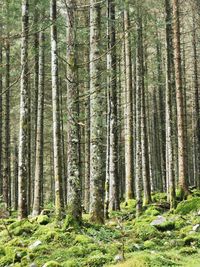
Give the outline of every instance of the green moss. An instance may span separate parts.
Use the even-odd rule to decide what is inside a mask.
[[[153,239],[151,238],[158,237],[160,235],[158,230],[154,227],[150,225],[148,224],[150,223],[146,223],[138,222],[134,225],[132,232],[133,230],[133,235],[138,238],[144,241],[148,240],[149,239]]]
[[[37,222],[41,225],[46,225],[50,222],[50,218],[46,215],[39,215],[37,218]]]
[[[198,211],[200,206],[200,197],[196,197],[186,200],[183,201],[179,203],[175,211],[178,214],[185,215],[191,212]]]
[[[103,265],[111,261],[113,259],[110,256],[106,255],[98,254],[100,255],[95,255],[88,257],[88,258],[85,262],[84,266],[91,267],[100,267],[105,266]]]
[[[77,235],[76,235],[75,239],[75,243],[87,244],[91,242],[91,240],[88,236],[84,235],[79,235],[81,234]]]
[[[196,249],[192,247],[184,247],[186,248],[182,248],[179,250],[180,254],[184,254],[183,255],[185,254],[190,255],[197,253],[198,253],[197,249]]]
[[[198,242],[200,242],[199,238],[194,235],[189,235],[191,236],[186,236],[184,239],[184,245],[187,246],[194,244],[196,244],[197,246]]]
[[[158,225],[155,225],[155,227],[160,231],[164,231],[162,232],[172,230],[175,228],[175,222],[173,221],[167,221],[165,222],[164,222]]]
[[[16,236],[24,235],[24,236],[32,234],[35,230],[36,229],[36,225],[32,223],[29,222],[29,221],[23,220],[25,221],[18,221],[11,224],[8,228],[11,233],[12,234]]]
[[[61,267],[61,266],[58,262],[54,261],[50,261],[46,263],[42,266],[45,267]]]
[[[147,239],[144,243],[144,248],[147,249],[155,249],[156,245],[154,241],[148,240]]]
[[[81,262],[80,264],[76,259],[72,259],[68,260],[64,262],[63,262],[62,266],[63,264],[63,267],[77,267],[81,266]]]
[[[155,193],[157,194],[153,194],[152,197],[152,201],[155,202],[160,202],[158,203],[162,202],[166,202],[167,201],[167,197],[166,193]]]
[[[133,211],[136,207],[136,200],[135,199],[131,199],[126,202],[123,202],[121,205],[121,209],[126,210]]]
[[[160,213],[157,208],[153,206],[149,206],[145,211],[144,213],[145,215],[156,216],[160,214]]]
[[[0,246],[0,257],[5,256],[6,255],[5,248]]]

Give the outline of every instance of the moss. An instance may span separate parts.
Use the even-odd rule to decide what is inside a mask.
[[[184,245],[187,246],[197,243],[200,241],[199,238],[193,235],[189,236],[187,236],[183,239],[184,241]]]
[[[133,236],[134,234],[136,238],[137,237],[142,240],[145,241],[149,239],[151,239],[155,237],[158,237],[159,236],[159,232],[156,228],[152,226],[147,223],[146,223],[139,222],[135,224],[132,231],[133,231]]]
[[[160,214],[160,213],[156,207],[152,206],[151,206],[147,208],[144,213],[145,215],[156,216]]]
[[[16,236],[24,235],[24,236],[32,234],[35,230],[36,229],[36,225],[29,222],[30,221],[23,220],[25,221],[20,221],[12,223],[9,227],[10,228],[8,228],[11,233],[12,234]]]
[[[155,249],[156,245],[154,241],[148,240],[147,239],[144,243],[144,248],[147,249]]]
[[[185,215],[191,212],[198,211],[200,206],[200,197],[196,197],[186,200],[183,201],[179,203],[175,211],[178,214]]]
[[[81,234],[77,235],[76,235],[75,239],[75,243],[77,243],[86,244],[91,243],[91,239],[89,237],[85,235],[79,235]]]
[[[80,228],[80,224],[70,215],[67,215],[64,222],[63,229],[63,230],[68,231],[76,230]]]
[[[6,255],[5,248],[4,247],[0,247],[0,257],[5,256]]]
[[[46,263],[42,266],[45,267],[61,267],[61,266],[58,262],[54,261],[50,261]]]
[[[179,251],[180,254],[184,254],[191,255],[197,253],[198,253],[197,249],[196,249],[192,247],[184,247],[186,248],[181,248]]]
[[[63,267],[77,267],[81,266],[81,262],[80,264],[76,259],[72,259],[68,260],[64,262],[63,262],[62,266],[63,264]]]
[[[46,225],[50,222],[50,218],[46,215],[39,215],[37,218],[37,222],[41,225]]]
[[[136,200],[135,199],[131,199],[126,202],[123,202],[121,205],[121,209],[124,210],[122,209],[132,211],[136,208]]]
[[[160,224],[154,226],[160,231],[164,231],[162,232],[172,230],[175,228],[175,222],[173,221],[167,221]]]
[[[106,255],[98,254],[100,255],[95,255],[88,257],[88,258],[85,262],[84,266],[91,267],[101,267],[105,264],[111,261],[113,259],[110,256]]]
[[[166,193],[155,193],[157,194],[153,194],[152,197],[152,201],[155,202],[166,202],[167,198],[167,197]]]
[[[67,251],[66,249],[66,252],[69,257],[85,257],[83,256],[87,255],[88,251],[88,248],[87,247],[79,246],[72,246],[74,247],[70,247]]]

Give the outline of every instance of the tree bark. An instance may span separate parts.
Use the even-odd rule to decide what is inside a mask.
[[[56,26],[57,18],[57,0],[51,0],[50,18],[52,23],[51,28],[51,66],[52,88],[52,96],[53,118],[53,154],[54,170],[55,192],[55,213],[58,220],[61,216],[61,212],[63,207],[63,203],[61,186],[62,182],[61,175],[61,151],[60,120],[59,96],[58,79],[58,67],[57,34],[57,24]]]
[[[75,0],[68,0],[67,3],[67,59],[68,63],[67,70],[67,107],[68,129],[68,195],[68,213],[72,218],[75,221],[79,223],[81,222],[81,185],[80,170],[79,161],[80,157],[79,130],[79,103],[78,105],[79,98],[78,83],[77,62],[76,39],[76,4],[77,4]]]
[[[103,160],[103,133],[102,108],[103,98],[100,85],[100,68],[99,64],[100,46],[100,23],[101,11],[100,4],[98,0],[90,0],[90,68],[90,132],[90,218],[91,222],[98,223],[104,223],[104,189],[103,168],[104,164]]]
[[[179,186],[181,193],[181,197],[184,198],[189,193],[188,189],[186,173],[186,169],[185,140],[184,118],[183,99],[183,91],[182,82],[181,63],[181,59],[180,38],[180,31],[179,10],[179,0],[173,0],[174,29],[174,60],[175,70],[176,90],[177,112],[177,117],[178,139],[178,164]]]
[[[19,188],[18,189],[19,193],[18,202],[18,215],[19,219],[26,218],[28,214],[27,205],[27,188],[28,166],[28,129],[29,111],[28,104],[29,106],[28,75],[28,43],[29,21],[29,0],[22,0],[22,26],[21,49],[21,81],[20,104],[20,119],[19,142],[19,161],[18,180],[18,184]]]

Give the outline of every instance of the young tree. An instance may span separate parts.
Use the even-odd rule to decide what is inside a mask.
[[[28,43],[29,21],[29,0],[22,0],[22,26],[21,49],[21,80],[20,103],[20,118],[19,141],[19,159],[18,182],[19,190],[18,188],[19,193],[18,198],[18,215],[19,219],[26,218],[28,214],[27,205],[27,188],[28,166],[28,128],[29,110],[28,106],[29,102],[28,79]]]

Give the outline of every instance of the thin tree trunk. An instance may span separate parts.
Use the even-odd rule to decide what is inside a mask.
[[[132,113],[133,115],[132,109],[133,111],[132,102],[132,70],[131,55],[129,29],[130,25],[128,7],[124,12],[124,27],[125,37],[124,35],[125,41],[125,61],[126,83],[126,110],[125,125],[126,123],[125,130],[125,185],[126,201],[133,198],[133,188],[134,184],[133,179],[133,118]]]
[[[68,0],[67,3],[67,59],[69,63],[67,67],[67,77],[68,75],[67,84],[67,107],[68,129],[68,186],[68,213],[72,218],[76,222],[80,223],[81,219],[81,182],[79,162],[80,156],[79,131],[79,108],[78,104],[79,98],[78,84],[77,82],[78,78],[77,65],[76,38],[76,0]]]
[[[108,100],[108,114],[110,114],[109,119],[109,140],[110,138],[109,144],[110,148],[109,171],[109,210],[120,210],[119,195],[119,188],[118,165],[118,153],[117,148],[118,140],[117,117],[117,78],[116,73],[116,46],[115,23],[115,5],[113,0],[108,0],[108,31],[108,50],[107,59],[108,81],[108,93],[109,91]]]
[[[43,160],[44,162],[43,155],[43,132],[44,110],[44,58],[44,33],[42,29],[39,34],[39,67],[38,74],[39,78],[38,85],[38,93],[37,100],[38,98],[37,113],[37,123],[36,142],[36,146],[35,167],[34,192],[33,208],[32,212],[33,216],[37,216],[40,212],[42,205],[42,198],[41,200],[42,194],[43,172]]]
[[[183,99],[182,73],[181,72],[181,60],[180,39],[180,32],[179,11],[179,0],[173,0],[174,29],[174,54],[175,52],[174,59],[175,70],[176,90],[177,112],[177,116],[178,138],[178,156],[179,186],[181,193],[181,197],[183,198],[189,193],[188,189],[186,173],[186,169],[185,140],[185,135],[184,120]]]
[[[18,215],[19,219],[27,218],[28,213],[27,206],[27,188],[28,166],[28,130],[29,110],[28,106],[29,104],[28,77],[28,43],[29,21],[29,4],[28,0],[22,0],[22,27],[21,50],[21,67],[22,71],[21,76],[21,87],[20,110],[20,120],[19,143],[19,161],[18,180],[18,184],[19,188],[18,189],[19,193],[18,202]]]
[[[100,85],[100,78],[99,76],[100,72],[98,59],[100,51],[100,42],[99,44],[100,36],[100,24],[101,10],[100,5],[98,0],[90,0],[90,220],[95,223],[104,223],[104,189],[103,168],[104,164],[103,153],[103,129],[102,106],[102,98],[103,98]]]
[[[172,210],[175,206],[175,197],[176,199],[175,190],[175,182],[173,160],[173,152],[172,131],[172,106],[171,108],[172,102],[171,104],[172,95],[171,62],[172,62],[171,57],[171,50],[173,49],[172,44],[172,29],[171,24],[172,20],[171,15],[171,8],[170,4],[168,0],[165,0],[166,30],[166,55],[167,53],[166,60],[166,173],[168,184],[168,198],[170,203],[170,207]]]
[[[61,186],[62,182],[61,175],[61,152],[60,125],[60,116],[59,99],[58,76],[58,72],[57,39],[57,27],[56,23],[57,17],[57,5],[56,0],[51,0],[50,18],[52,23],[51,28],[51,64],[52,86],[52,95],[53,117],[53,154],[54,170],[55,192],[55,210],[57,219],[61,218],[61,213],[63,206],[62,193]]]
[[[2,101],[3,82],[2,68],[3,64],[2,49],[2,43],[0,40],[0,195],[2,195],[3,191],[3,184],[2,182],[3,178],[2,171],[3,155],[2,142],[2,131],[3,123],[2,125],[3,120],[3,116]],[[2,22],[0,18],[0,36],[2,33]]]

